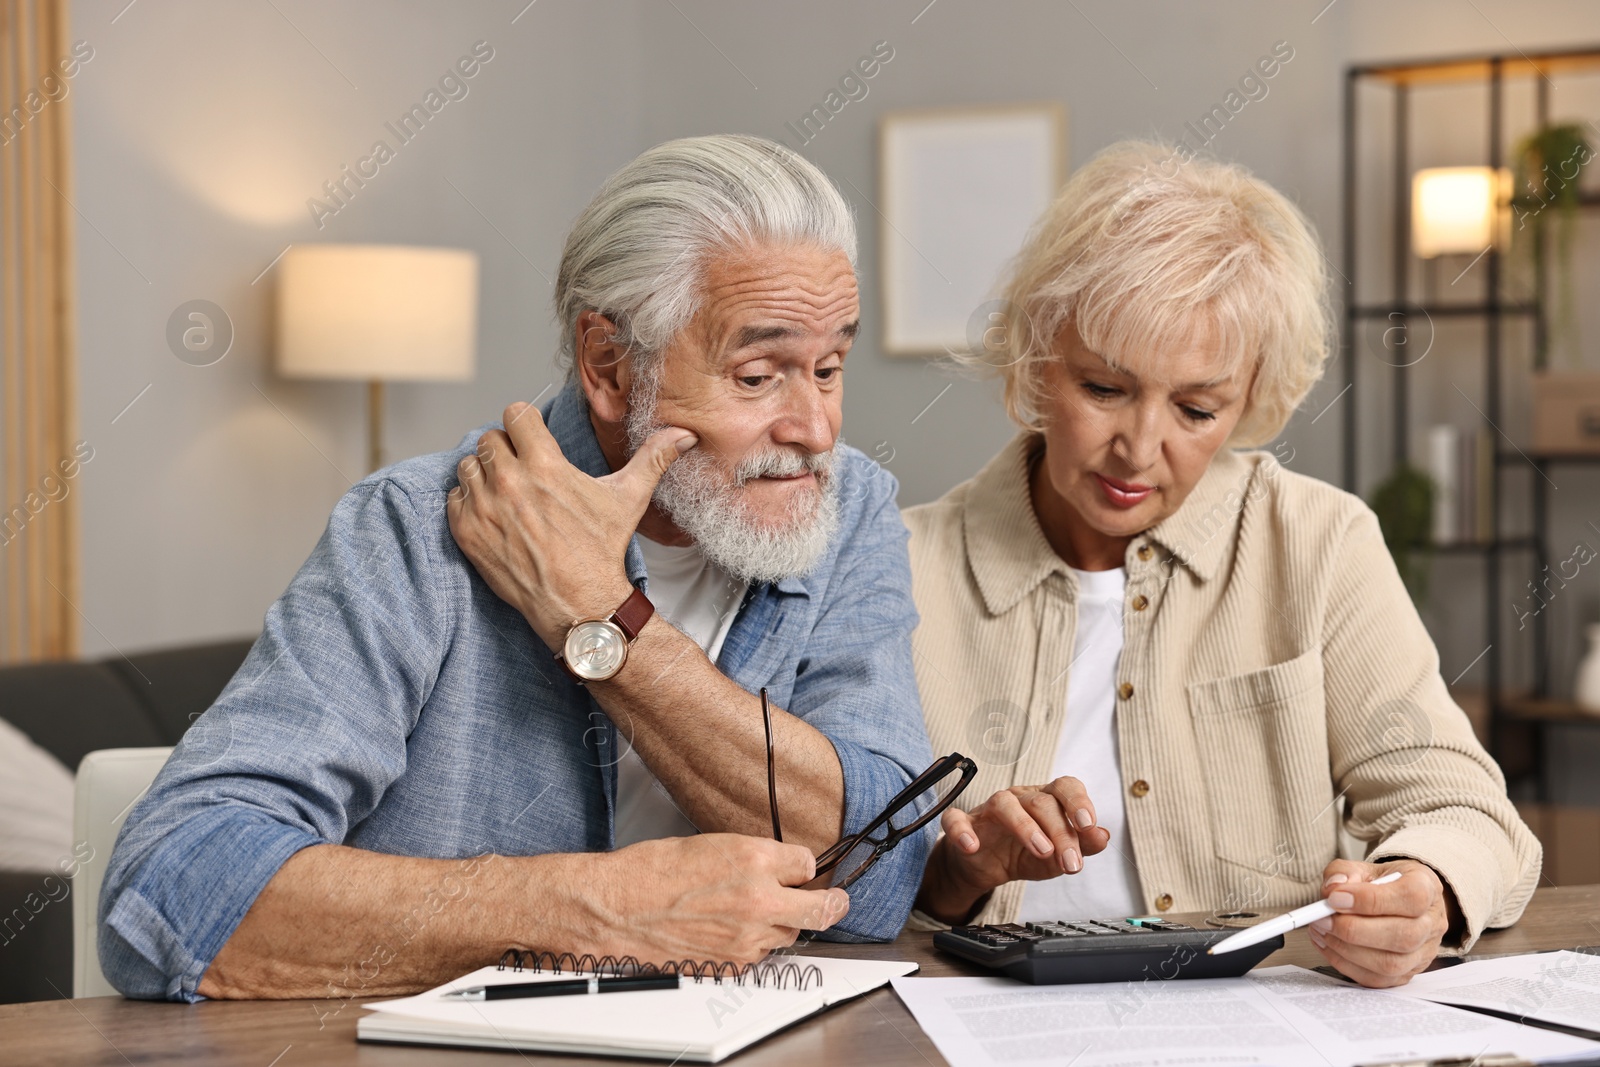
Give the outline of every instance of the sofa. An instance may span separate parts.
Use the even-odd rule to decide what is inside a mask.
[[[70,769],[75,769],[85,754],[97,749],[175,745],[195,718],[208,708],[242,663],[254,639],[242,639],[91,661],[58,661],[0,668],[0,715]],[[10,919],[0,951],[0,1003],[53,999],[70,994],[72,986],[72,910],[65,900],[44,906],[35,913],[22,905],[31,893],[37,895],[46,872],[0,871],[0,919]]]

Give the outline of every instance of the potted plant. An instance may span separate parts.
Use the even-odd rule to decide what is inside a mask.
[[[1416,468],[1402,463],[1374,490],[1370,504],[1378,519],[1385,541],[1403,581],[1414,602],[1420,604],[1426,596],[1431,549],[1430,537],[1436,488],[1431,476]]]
[[[1527,238],[1513,243],[1527,249],[1532,271],[1534,293],[1541,295],[1549,293],[1551,250],[1555,261],[1555,313],[1543,334],[1543,345],[1534,355],[1534,367],[1548,367],[1551,349],[1561,349],[1575,366],[1577,359],[1575,299],[1572,278],[1572,256],[1577,208],[1581,198],[1579,181],[1584,168],[1594,156],[1583,127],[1573,123],[1547,125],[1522,138],[1513,149],[1516,194],[1511,199],[1515,235]]]

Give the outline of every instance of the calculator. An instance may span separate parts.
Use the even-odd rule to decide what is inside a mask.
[[[1158,918],[1132,918],[1056,921],[958,926],[934,933],[934,946],[947,953],[991,969],[999,974],[1033,984],[1055,984],[1227,977],[1239,977],[1285,943],[1282,935],[1223,955],[1209,956],[1206,949],[1239,931],[1202,929]]]

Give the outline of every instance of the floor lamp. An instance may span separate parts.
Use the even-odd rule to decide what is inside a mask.
[[[478,259],[475,253],[455,249],[377,245],[304,245],[291,248],[280,260],[276,328],[279,372],[290,378],[367,381],[368,385],[368,472],[382,466],[384,383],[390,381],[458,381],[472,378],[475,361]]]

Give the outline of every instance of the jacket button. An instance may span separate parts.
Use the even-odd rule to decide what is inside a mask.
[[[1125,682],[1119,686],[1118,693],[1122,700],[1126,700],[1130,699],[1134,691],[1131,683]]]
[[[1147,561],[1153,556],[1153,550],[1147,543],[1139,547],[1137,551],[1138,559]]]
[[[1136,798],[1144,798],[1150,791],[1150,785],[1146,780],[1140,779],[1132,783],[1130,787],[1130,793]]]
[[[1155,903],[1156,910],[1164,912],[1170,910],[1174,904],[1173,897],[1169,894],[1163,894],[1156,898]]]
[[[1149,600],[1145,595],[1141,594],[1135,596],[1132,601],[1132,607],[1136,612],[1145,610],[1148,606]]]

